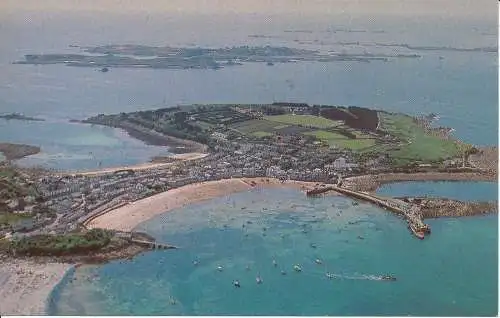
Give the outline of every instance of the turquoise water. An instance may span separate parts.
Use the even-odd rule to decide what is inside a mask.
[[[257,189],[192,205],[163,214],[138,226],[162,241],[181,246],[179,250],[148,252],[130,261],[116,261],[105,265],[77,269],[73,281],[60,288],[50,313],[57,314],[156,315],[400,315],[451,316],[493,315],[497,314],[497,215],[454,219],[428,220],[434,232],[427,240],[419,241],[410,235],[403,220],[369,204],[352,205],[350,199],[338,196],[310,199],[294,189]],[[472,183],[468,188],[452,183],[420,183],[420,187],[439,189],[455,187],[455,191],[475,192]],[[398,277],[396,282],[383,281],[378,278],[386,273]],[[497,185],[485,183],[484,188],[496,199],[492,189]],[[302,272],[294,272],[293,264],[301,264]],[[241,288],[235,288],[232,283],[236,279],[241,282]],[[326,278],[326,272],[336,275],[334,279]],[[258,275],[264,280],[262,284],[255,283]]]
[[[468,201],[483,201],[496,200],[498,193],[498,183],[490,182],[469,182],[461,181],[451,182],[445,181],[429,182],[414,181],[410,182],[397,182],[384,185],[377,189],[377,193],[383,196],[387,195],[396,197],[401,196],[416,196],[439,197],[443,197],[457,200]]]
[[[35,155],[29,156],[17,161],[20,166],[41,166],[47,168],[66,170],[74,170],[97,169],[101,167],[129,165],[146,162],[155,155],[166,155],[170,154],[167,147],[150,146],[130,137],[124,131],[101,126],[94,126],[50,120],[46,122],[30,122],[8,121],[0,120],[0,136],[9,136],[8,141],[16,143],[23,143],[41,146],[41,152]]]

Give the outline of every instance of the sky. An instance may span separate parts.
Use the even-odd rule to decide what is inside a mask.
[[[79,12],[124,13],[176,13],[193,14],[199,13],[210,14],[223,13],[246,14],[252,13],[257,14],[341,14],[364,15],[421,16],[462,17],[496,19],[498,12],[496,0],[42,0],[1,0],[0,5],[0,12],[11,13],[26,11],[51,12]]]

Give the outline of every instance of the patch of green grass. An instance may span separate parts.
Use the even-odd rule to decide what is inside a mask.
[[[334,132],[327,131],[321,130],[314,130],[316,131],[306,132],[303,134],[308,135],[314,136],[319,139],[322,140],[334,140],[347,139],[347,137],[341,134]]]
[[[375,145],[375,139],[350,139],[343,135],[338,133],[328,131],[320,130],[315,131],[303,133],[306,135],[310,135],[314,136],[319,139],[328,143],[331,147],[335,146],[339,148],[345,149],[349,149],[354,151],[358,151]]]
[[[276,126],[273,128],[277,130],[289,127],[289,125],[277,125],[279,126]]]
[[[380,128],[385,131],[401,139],[403,143],[397,150],[390,151],[391,156],[394,158],[397,164],[404,164],[415,161],[430,162],[440,161],[448,158],[460,156],[460,147],[452,140],[446,140],[426,133],[425,130],[417,125],[410,116],[399,114],[391,114],[379,113],[380,123]]]
[[[237,123],[230,127],[239,131],[244,134],[252,134],[256,132],[266,132],[271,133],[278,129],[289,127],[286,125],[280,125],[275,122],[264,120],[252,120],[248,121]]]
[[[253,132],[252,135],[259,138],[271,136],[273,135],[272,133],[261,131],[255,131],[257,132]]]
[[[32,216],[31,214],[9,213],[11,212],[0,212],[0,225],[3,224],[10,224],[8,225],[14,224],[22,220],[31,218]]]
[[[265,116],[264,118],[269,121],[279,122],[280,123],[292,125],[301,125],[307,127],[317,128],[322,129],[328,128],[335,127],[341,124],[341,122],[332,120],[325,118],[317,116],[309,115],[300,115],[284,114],[286,115]]]
[[[40,235],[25,237],[15,240],[10,243],[9,249],[21,255],[57,255],[80,254],[84,254],[89,252],[98,250],[106,246],[110,243],[113,236],[113,233],[109,231],[100,229],[93,229],[83,233],[72,233],[57,235]]]

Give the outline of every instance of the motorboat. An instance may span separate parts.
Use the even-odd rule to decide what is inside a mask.
[[[262,284],[263,282],[262,278],[259,276],[257,276],[256,279],[257,284]]]
[[[302,270],[301,266],[297,264],[295,265],[294,265],[293,269],[297,272],[301,272]]]
[[[234,286],[238,288],[241,287],[240,282],[238,280],[234,280],[233,283]]]
[[[397,280],[396,277],[388,275],[385,275],[380,278],[383,280],[391,281],[395,281]]]

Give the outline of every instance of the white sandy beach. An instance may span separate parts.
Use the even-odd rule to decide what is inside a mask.
[[[176,208],[179,208],[192,203],[234,193],[248,190],[252,188],[251,184],[252,180],[256,186],[275,186],[279,187],[286,186],[300,189],[313,186],[317,183],[306,182],[290,181],[282,183],[278,180],[270,178],[244,178],[240,179],[230,179],[192,184],[177,188],[134,202],[110,211],[91,220],[85,224],[87,228],[101,228],[125,231],[130,231],[141,223],[155,216]]]
[[[46,301],[52,290],[59,282],[71,267],[69,264],[53,263],[39,264],[33,261],[14,259],[1,259],[2,263],[0,269],[0,314],[5,315],[45,315]]]

